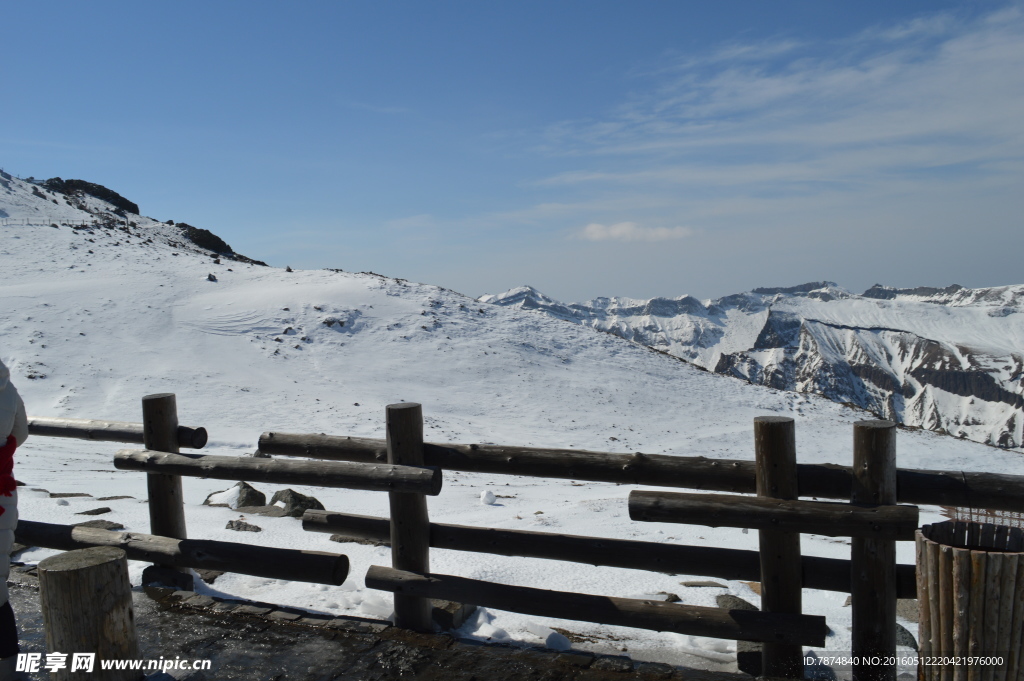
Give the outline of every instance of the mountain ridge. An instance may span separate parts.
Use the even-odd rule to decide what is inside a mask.
[[[765,287],[702,302],[691,296],[644,299],[599,297],[583,303],[562,303],[527,285],[498,294],[480,296],[480,302],[540,312],[570,322],[591,326],[649,346],[718,373],[783,390],[814,393],[866,409],[880,417],[1005,448],[1019,448],[1024,440],[1024,337],[1024,318],[1013,316],[1024,310],[1024,285],[971,289],[955,284],[945,287],[892,288],[877,284],[857,295],[832,282],[822,281],[787,287]]]

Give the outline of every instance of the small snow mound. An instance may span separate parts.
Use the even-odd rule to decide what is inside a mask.
[[[493,505],[496,501],[496,496],[490,490],[486,490],[480,493],[480,500],[481,504],[486,505]]]
[[[567,637],[548,627],[531,621],[526,623],[526,629],[532,634],[543,640],[546,648],[563,651],[571,649],[571,644]]]

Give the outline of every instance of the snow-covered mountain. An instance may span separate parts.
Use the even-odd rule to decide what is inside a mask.
[[[500,305],[487,305],[445,288],[341,270],[287,271],[197,244],[188,228],[144,217],[74,184],[70,195],[4,175],[0,188],[0,354],[32,415],[138,421],[143,394],[176,392],[181,423],[210,430],[210,454],[251,454],[262,431],[311,432],[383,438],[385,405],[403,400],[423,403],[425,439],[432,442],[491,443],[753,459],[753,417],[769,413],[795,418],[800,462],[851,463],[851,424],[866,412],[825,399],[731,379],[590,327]],[[757,550],[757,534],[734,529],[632,522],[625,501],[634,486],[446,472],[443,492],[427,502],[435,522]],[[349,580],[340,588],[227,574],[198,589],[332,613],[387,618],[392,610],[390,596],[364,588],[368,566],[390,564],[386,548],[331,541],[325,535],[303,532],[297,518],[246,517],[263,531],[240,534],[225,527],[240,512],[201,504],[208,494],[230,486],[223,481],[189,478],[183,484],[189,536],[347,554],[352,566]],[[111,459],[119,444],[31,437],[16,455],[20,514],[23,519],[70,524],[107,495],[107,518],[137,532],[149,531],[145,475],[114,470]],[[431,550],[432,571],[492,581],[615,596],[661,599],[677,595],[684,604],[715,606],[717,595],[732,594],[756,604],[760,596],[745,582],[727,581],[714,588],[687,585],[688,576],[438,550]],[[576,634],[574,647],[692,666],[735,670],[735,646],[730,642],[482,610],[458,635],[528,645],[551,641],[551,626]],[[900,431],[897,458],[900,466],[1024,474],[1024,457],[926,431]],[[736,352],[753,347],[739,333],[745,320],[755,340],[768,317],[764,300],[791,298],[794,305],[815,303],[814,297],[749,293],[713,316],[700,302],[666,301],[665,310],[693,309],[709,341],[695,352]],[[850,612],[843,594],[805,589],[804,612],[828,617],[828,650],[849,649]],[[331,510],[388,516],[387,494],[302,486]],[[849,557],[848,541],[806,534],[802,549],[806,555]],[[649,318],[684,325],[683,316],[658,315],[661,303],[652,303]],[[899,562],[914,562],[912,543],[898,544]],[[54,499],[42,491],[87,493],[94,496]],[[50,554],[34,548],[19,557],[30,563]],[[923,508],[921,522],[941,520],[936,508]],[[137,585],[143,565],[132,563],[130,575]],[[216,247],[212,234],[198,233],[201,242]],[[498,503],[480,503],[489,490]]]
[[[876,285],[858,296],[828,281],[786,288],[764,288],[703,302],[689,296],[643,300],[624,298],[598,298],[585,303],[563,304],[526,285],[478,301],[518,309],[539,311],[553,317],[599,329],[684,359],[708,370],[780,389],[821,394],[836,402],[853,404],[892,420],[1006,448],[1018,448],[1024,441],[1024,314],[1024,285],[977,289],[959,287],[896,289]]]

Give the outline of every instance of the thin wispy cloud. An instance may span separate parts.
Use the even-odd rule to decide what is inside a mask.
[[[543,150],[550,155],[580,156],[583,168],[548,178],[549,183],[607,182],[656,173],[664,180],[675,174],[685,183],[701,183],[699,169],[713,184],[722,171],[750,175],[749,170],[779,163],[786,168],[779,179],[758,170],[764,181],[851,180],[894,171],[904,175],[963,163],[975,167],[1024,157],[1024,16],[1017,5],[966,24],[945,14],[864,32],[845,40],[815,45],[787,40],[750,46],[730,45],[702,59],[687,57],[660,72],[646,95],[637,97],[603,120],[569,121],[548,128]],[[639,170],[609,172],[600,167],[602,157],[632,158]]]
[[[641,226],[634,222],[621,222],[610,225],[605,225],[597,223],[590,223],[576,233],[575,237],[590,241],[663,241],[684,238],[692,235],[694,230],[684,227],[647,227]]]

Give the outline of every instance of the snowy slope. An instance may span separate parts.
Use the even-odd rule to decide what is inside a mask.
[[[0,285],[0,354],[33,415],[138,421],[141,395],[176,392],[181,423],[209,428],[209,453],[246,455],[264,430],[384,437],[384,405],[403,400],[423,403],[427,441],[527,445],[752,459],[752,418],[766,413],[795,417],[800,461],[850,463],[851,424],[867,414],[822,398],[738,382],[595,329],[510,307],[482,304],[450,290],[372,275],[332,271],[288,271],[223,259],[183,241],[176,227],[128,214],[128,225],[75,229],[44,224],[0,226],[0,254],[6,275]],[[442,495],[428,500],[432,519],[441,522],[756,549],[756,532],[630,522],[625,501],[632,486],[446,473]],[[352,560],[351,578],[339,588],[225,574],[206,590],[326,611],[387,618],[391,597],[361,585],[368,566],[391,564],[387,549],[330,542],[326,535],[303,533],[298,519],[248,516],[263,532],[241,534],[224,528],[237,511],[201,505],[207,494],[229,487],[223,481],[184,480],[189,536],[342,552]],[[65,523],[81,522],[79,512],[105,504],[114,511],[104,516],[138,532],[148,530],[144,475],[112,469],[113,444],[31,438],[17,455],[16,476],[25,482],[19,506],[25,519]],[[723,582],[724,588],[684,587],[685,576],[434,550],[432,571],[488,580],[599,594],[657,598],[661,592],[678,594],[684,604],[715,605],[714,596],[730,592],[757,603],[759,597],[741,582]],[[483,611],[460,632],[466,635],[538,645],[549,639],[552,625],[580,635],[580,648],[716,669],[735,668],[735,649],[728,642]],[[1024,473],[1020,455],[923,431],[899,433],[900,466]],[[826,616],[833,631],[828,650],[848,650],[850,613],[841,594],[807,590],[804,610]],[[384,494],[304,487],[329,509],[387,516]],[[806,554],[848,557],[848,541],[807,535],[803,543]],[[18,201],[0,192],[0,208],[13,215],[45,200],[14,184]],[[122,500],[54,499],[34,489],[136,497]],[[500,497],[494,505],[480,504],[480,494],[488,489]],[[913,562],[912,545],[899,545],[900,561]],[[50,552],[34,549],[22,558],[35,561]],[[939,517],[931,508],[922,521]],[[136,581],[143,566],[132,564]]]
[[[974,290],[961,288],[897,290],[876,286],[861,295],[853,295],[828,281],[781,289],[761,289],[703,302],[688,296],[655,299],[599,298],[585,303],[565,305],[525,286],[501,294],[481,296],[480,301],[506,307],[541,311],[553,317],[597,328],[685,359],[710,370],[780,389],[820,394],[838,402],[855,404],[884,418],[1006,448],[1020,448],[1024,439],[1024,314],[1024,285]]]

